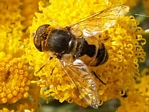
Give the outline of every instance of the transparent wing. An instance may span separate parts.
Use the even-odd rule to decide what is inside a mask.
[[[80,98],[81,96],[83,100],[89,105],[94,108],[98,108],[98,97],[96,84],[92,75],[89,71],[87,67],[81,60],[77,59],[73,62],[72,63],[68,60],[72,58],[68,56],[67,54],[67,57],[65,57],[62,59],[60,61],[67,75],[68,75],[72,82],[74,84],[76,88],[79,92]]]
[[[112,7],[106,9],[102,11],[89,16],[83,19],[82,19],[76,23],[69,26],[68,26],[73,34],[78,33],[76,32],[80,30],[83,34],[83,35],[88,36],[93,36],[99,34],[103,32],[111,27],[113,27],[118,19],[123,16],[129,11],[129,7],[125,5],[120,5]]]

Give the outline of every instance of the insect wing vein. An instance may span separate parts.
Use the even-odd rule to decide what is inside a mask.
[[[82,19],[74,24],[70,25],[69,27],[71,28],[71,32],[76,33],[74,32],[79,30],[82,31],[83,35],[88,36],[93,36],[101,33],[107,30],[115,25],[116,21],[126,14],[129,10],[129,7],[125,5],[120,5],[112,7],[111,7],[104,10],[100,12],[98,12],[87,17]]]
[[[72,63],[67,60],[63,59],[60,60],[60,61],[62,65],[63,68],[70,79],[75,86],[78,91],[80,96],[78,96],[84,100],[82,101],[84,101],[89,105],[94,108],[98,108],[98,99],[96,83],[95,84],[94,78],[90,72],[89,71],[87,67],[81,60],[77,59]]]

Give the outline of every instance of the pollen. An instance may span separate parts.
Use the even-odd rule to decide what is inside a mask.
[[[30,84],[30,78],[28,73],[27,72],[27,67],[22,63],[20,58],[13,58],[12,55],[5,55],[5,54],[1,52],[0,59],[1,63],[0,64],[1,68],[0,69],[0,86],[2,89],[0,91],[0,104],[9,103],[14,103],[18,101],[19,99],[23,98],[27,98],[28,96],[28,91],[29,91],[28,87]]]

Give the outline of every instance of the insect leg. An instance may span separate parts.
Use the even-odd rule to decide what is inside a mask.
[[[48,62],[45,63],[45,64],[40,67],[38,71],[35,72],[35,74],[36,74],[42,70]],[[54,57],[50,57],[48,61],[49,61]]]
[[[92,71],[91,73],[102,83],[105,85],[107,84],[101,80],[99,76],[96,72]]]
[[[55,68],[55,66],[52,70],[50,75],[52,75]]]

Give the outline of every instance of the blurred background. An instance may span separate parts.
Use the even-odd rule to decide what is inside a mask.
[[[120,101],[117,99],[110,100],[106,102],[98,109],[92,109],[91,107],[85,108],[79,106],[73,103],[72,104],[66,103],[68,102],[58,103],[60,102],[51,98],[49,98],[50,101],[47,105],[45,101],[46,100],[40,100],[42,106],[41,107],[41,111],[44,112],[115,112],[120,105]],[[143,46],[144,49],[146,53],[146,61],[142,63],[140,63],[140,72],[145,68],[149,68],[149,8],[148,9],[145,7],[149,7],[149,3],[148,0],[146,0],[146,3],[148,2],[148,4],[146,4],[144,5],[142,1],[143,0],[139,0],[141,1],[138,1],[136,6],[131,6],[131,9],[128,15],[131,15],[135,17],[136,19],[136,20],[140,21],[140,23],[139,25],[144,31],[142,35],[144,36],[142,37],[146,39],[146,45]]]

